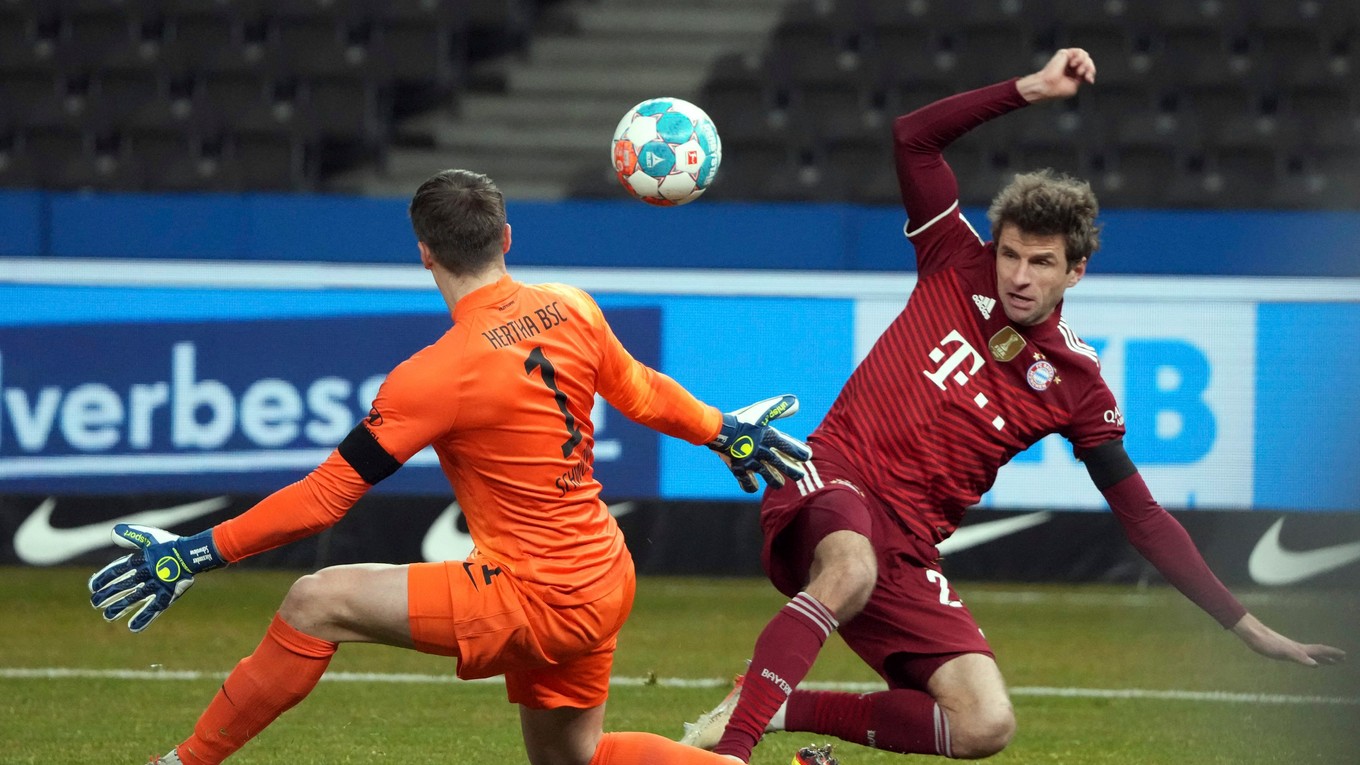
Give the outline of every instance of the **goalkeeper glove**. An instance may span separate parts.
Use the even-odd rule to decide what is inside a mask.
[[[783,433],[768,424],[773,420],[789,416],[797,412],[799,403],[795,395],[787,394],[767,399],[723,415],[723,423],[718,437],[707,446],[718,452],[745,491],[749,493],[757,492],[759,486],[753,474],[759,473],[770,486],[783,486],[786,476],[798,480],[805,475],[800,463],[811,458],[812,452],[806,444]]]
[[[114,621],[140,602],[145,604],[129,619],[128,627],[133,632],[141,632],[192,586],[195,574],[225,565],[212,539],[211,529],[190,537],[181,537],[159,528],[119,523],[113,527],[113,541],[119,546],[137,550],[112,562],[90,577],[91,606],[102,610],[105,621]]]

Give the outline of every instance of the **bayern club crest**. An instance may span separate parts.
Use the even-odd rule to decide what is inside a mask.
[[[1039,360],[1032,364],[1027,371],[1026,376],[1027,382],[1031,388],[1037,391],[1046,390],[1053,382],[1056,377],[1056,368],[1046,360]]]

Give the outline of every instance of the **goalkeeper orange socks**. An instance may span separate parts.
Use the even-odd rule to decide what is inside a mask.
[[[286,624],[277,614],[255,652],[238,663],[198,721],[193,734],[177,748],[178,755],[185,765],[217,765],[256,735],[281,714],[306,697],[323,674],[338,645],[303,633]]]
[[[638,732],[604,733],[597,747],[589,765],[734,765],[734,761],[730,758],[676,742],[655,734]]]

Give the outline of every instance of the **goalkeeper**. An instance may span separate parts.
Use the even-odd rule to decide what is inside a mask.
[[[775,397],[727,415],[697,400],[673,380],[637,362],[620,344],[595,303],[585,292],[560,284],[527,285],[511,279],[503,262],[512,240],[501,193],[485,175],[450,169],[428,179],[416,193],[409,208],[421,258],[452,312],[453,328],[390,372],[368,414],[319,468],[244,513],[196,536],[181,538],[156,528],[115,526],[115,542],[136,550],[91,577],[92,604],[111,620],[133,611],[129,628],[141,632],[190,587],[194,575],[323,531],[338,521],[365,492],[431,444],[466,516],[476,548],[467,560],[397,565],[331,566],[294,583],[254,653],[234,667],[188,737],[156,763],[219,764],[312,690],[341,642],[381,643],[455,658],[460,679],[504,675],[509,700],[518,705],[529,762],[569,765],[730,763],[729,759],[644,733],[603,733],[604,708],[617,635],[631,609],[635,584],[632,560],[594,478],[592,405],[597,392],[628,416],[656,430],[718,451],[747,492],[757,490],[756,473],[775,486],[802,476],[809,449],[768,424],[798,410],[794,396]]]

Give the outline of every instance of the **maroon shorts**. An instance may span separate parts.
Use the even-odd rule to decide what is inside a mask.
[[[994,654],[977,624],[937,566],[935,548],[896,524],[881,505],[847,479],[834,461],[814,458],[804,479],[767,492],[762,505],[761,521],[764,532],[763,565],[775,587],[791,598],[806,586],[815,546],[832,531],[851,530],[868,538],[876,551],[879,577],[869,600],[862,612],[837,629],[846,644],[894,688],[926,689],[928,680],[943,663],[965,653]]]

